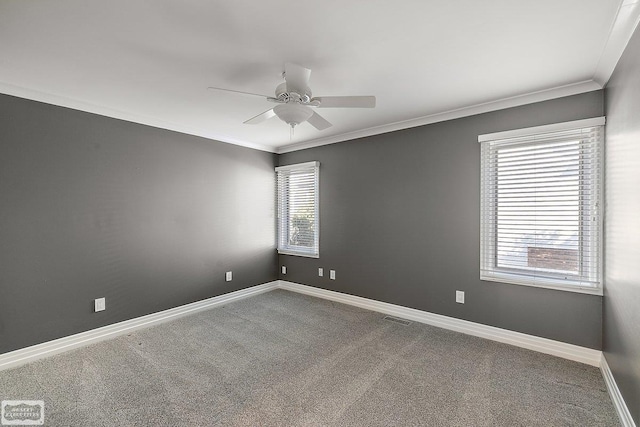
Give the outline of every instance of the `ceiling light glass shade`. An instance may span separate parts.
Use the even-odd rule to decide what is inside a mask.
[[[306,106],[301,105],[297,104],[281,104],[274,107],[274,111],[277,116],[283,121],[293,127],[299,124],[308,120],[313,114],[312,109]]]

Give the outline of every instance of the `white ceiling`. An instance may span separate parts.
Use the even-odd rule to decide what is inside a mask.
[[[549,98],[597,89],[603,87],[638,21],[638,0],[514,0],[384,1],[290,0],[178,1],[1,0],[0,5],[0,92],[275,152],[283,152]],[[314,95],[376,95],[376,109],[318,109],[334,126],[321,132],[306,123],[297,126],[292,140],[287,125],[275,118],[256,126],[241,123],[274,105],[261,98],[206,90],[210,85],[271,96],[280,81],[284,62],[293,62],[312,69],[310,85]]]

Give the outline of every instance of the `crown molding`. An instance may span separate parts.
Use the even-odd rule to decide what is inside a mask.
[[[230,137],[165,121],[155,118],[114,109],[59,95],[0,82],[0,93],[40,102],[104,116],[167,130],[174,131],[258,150],[280,154],[391,132],[464,117],[548,100],[602,89],[601,85],[592,80],[577,83],[507,98],[412,119],[383,125],[324,138],[292,144],[277,148],[235,139]]]
[[[416,118],[373,127],[353,132],[292,144],[278,148],[275,153],[281,154],[350,140],[411,128],[488,112],[564,97],[602,89],[601,85],[591,80],[576,83],[516,96],[510,97],[466,107]]]
[[[280,154],[396,131],[498,110],[579,94],[602,89],[602,85],[593,80],[581,82],[488,102],[420,117],[333,136],[296,143],[277,148],[265,145],[239,140],[232,137],[161,120],[156,118],[119,110],[59,95],[0,82],[0,93],[44,103],[99,115],[153,127],[205,138],[267,152]]]
[[[609,35],[594,74],[593,80],[603,87],[607,84],[617,64],[640,21],[640,0],[624,0],[619,7],[616,17],[610,29]]]
[[[4,82],[0,82],[0,93],[26,99],[108,117],[157,128],[181,133],[232,144],[262,151],[275,152],[274,148],[269,146],[243,141],[227,136],[166,121],[156,118],[124,111],[122,111],[64,96],[9,84]]]
[[[605,87],[634,32],[640,23],[640,0],[622,0],[594,73],[592,79],[572,84],[492,101],[415,118],[322,138],[286,145],[278,148],[262,144],[244,141],[230,136],[166,121],[156,118],[111,108],[56,94],[0,82],[0,93],[122,120],[191,135],[263,151],[280,154],[381,134],[498,110],[598,90]]]

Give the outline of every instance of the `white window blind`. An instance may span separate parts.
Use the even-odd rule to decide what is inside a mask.
[[[277,180],[278,226],[278,253],[312,257],[319,257],[319,162],[309,162],[276,168]]]
[[[585,126],[585,121],[580,121],[581,128],[572,128],[571,123],[560,126],[554,125],[554,131],[524,135],[515,130],[515,137],[500,138],[499,134],[490,135],[497,138],[478,138],[482,141],[481,150],[481,279],[601,294],[602,282],[602,219],[601,210],[603,125]]]

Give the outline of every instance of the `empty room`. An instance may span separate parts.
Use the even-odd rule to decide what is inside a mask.
[[[360,1],[85,1],[1,0],[0,9],[0,425],[89,426],[639,426],[640,422],[640,33],[639,0],[441,1],[368,2]]]

